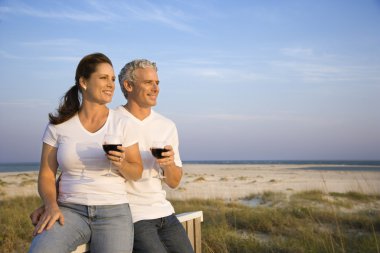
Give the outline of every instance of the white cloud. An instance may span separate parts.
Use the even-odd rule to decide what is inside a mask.
[[[297,115],[293,112],[284,111],[282,112],[280,111],[275,113],[259,114],[230,114],[226,113],[222,114],[185,114],[175,115],[175,117],[184,119],[192,121],[195,120],[206,120],[229,121],[243,121],[247,122],[249,121],[253,122],[262,121],[260,122],[267,121],[302,121],[312,119],[306,117]]]
[[[104,11],[100,12],[96,12],[89,10],[78,10],[74,8],[69,7],[64,4],[54,6],[55,8],[49,10],[47,9],[33,7],[29,5],[20,3],[13,3],[12,5],[6,6],[1,6],[0,12],[17,15],[18,14],[30,16],[38,18],[59,19],[67,19],[76,21],[97,22],[101,22],[110,21],[115,19],[115,15],[111,12],[106,12]]]
[[[52,102],[50,101],[39,99],[22,99],[24,100],[19,100],[1,101],[0,103],[0,107],[4,107],[3,108],[7,107],[16,108],[32,108],[41,107],[52,106]]]
[[[197,35],[200,35],[194,28],[187,24],[193,17],[186,12],[182,11],[182,10],[172,6],[164,5],[165,6],[160,5],[160,6],[147,1],[139,1],[135,3],[140,4],[134,6],[129,3],[123,3],[122,8],[132,14],[136,19],[151,22],[157,22],[165,25],[177,30]]]
[[[84,44],[83,42],[77,39],[67,38],[62,38],[60,39],[41,40],[39,41],[22,42],[19,44],[27,46],[48,47],[70,47],[75,46],[79,44]]]
[[[47,57],[43,57],[39,58],[42,60],[49,61],[56,61],[60,62],[64,61],[69,62],[75,62],[75,63],[79,62],[80,58],[81,57],[71,56],[45,56]]]
[[[284,49],[280,49],[280,52],[285,55],[293,57],[309,57],[314,55],[313,50],[314,49],[308,48],[282,48]]]
[[[183,74],[203,79],[207,79],[211,85],[214,81],[219,83],[224,83],[255,82],[261,81],[266,79],[268,80],[270,79],[257,72],[253,66],[246,66],[243,68],[237,68],[234,66],[228,67],[230,66],[220,67],[206,67],[185,66],[176,68],[175,74],[185,73]]]
[[[73,56],[49,56],[31,57],[22,57],[17,55],[11,54],[5,51],[0,50],[0,58],[2,58],[10,60],[26,60],[31,59],[36,60],[55,61],[59,61],[78,62],[80,58],[81,57]]]
[[[199,35],[199,34],[193,27],[188,24],[194,17],[181,9],[170,5],[159,5],[154,2],[144,1],[129,2],[119,1],[106,2],[102,1],[87,1],[85,4],[85,10],[79,10],[79,7],[70,7],[68,4],[54,5],[52,9],[46,9],[34,7],[26,4],[15,4],[8,6],[4,6],[0,7],[0,13],[14,14],[18,14],[30,16],[38,18],[59,19],[65,19],[86,22],[119,22],[133,18],[142,21],[158,23],[183,32]]]
[[[355,82],[361,82],[359,83],[367,82],[380,81],[380,78],[378,74],[380,70],[380,66],[355,65],[351,65],[343,63],[334,63],[318,61],[307,61],[309,62],[301,61],[276,61],[271,63],[272,65],[286,75],[292,76],[292,78],[296,78],[301,79],[306,82],[322,83],[327,82],[346,82],[350,81]]]
[[[1,50],[0,51],[0,58],[9,59],[21,59],[23,58],[16,55],[12,54],[11,54],[5,51]]]

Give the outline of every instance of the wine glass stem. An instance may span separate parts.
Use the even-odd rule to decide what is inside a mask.
[[[109,165],[108,175],[111,175],[112,161],[111,162],[110,160]]]

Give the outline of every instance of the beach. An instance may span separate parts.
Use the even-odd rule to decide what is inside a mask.
[[[285,193],[289,195],[295,192],[313,190],[319,190],[327,193],[332,192],[337,192],[342,193],[352,191],[368,194],[380,194],[380,171],[356,171],[345,170],[337,165],[331,170],[332,165],[315,165],[319,168],[326,166],[326,170],[322,169],[310,169],[313,165],[291,164],[184,164],[183,169],[184,175],[180,185],[175,189],[166,188],[168,199],[188,199],[192,198],[211,199],[237,200],[253,194],[260,194],[268,191]],[[37,185],[38,172],[34,171],[27,172],[6,172],[0,173],[0,199],[18,196],[38,196]]]

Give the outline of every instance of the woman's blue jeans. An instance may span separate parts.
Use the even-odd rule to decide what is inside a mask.
[[[133,244],[133,225],[130,211],[129,204],[88,206],[75,204],[59,203],[60,209],[64,216],[65,222],[63,226],[56,222],[51,229],[44,231],[33,239],[29,252],[32,253],[43,253],[48,252],[65,253],[73,251],[79,245],[90,242],[91,253],[122,252],[132,252]]]
[[[134,238],[134,247],[133,252],[136,253],[194,253],[193,249],[186,233],[182,225],[174,214],[166,217],[156,219],[148,220],[142,220],[134,223],[134,229],[135,233]]]

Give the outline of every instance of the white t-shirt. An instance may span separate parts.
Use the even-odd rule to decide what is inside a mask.
[[[129,202],[127,197],[125,179],[119,173],[115,167],[112,171],[114,176],[103,176],[107,173],[110,163],[102,147],[104,135],[115,133],[123,137],[122,145],[126,147],[131,145],[137,142],[138,135],[134,123],[115,111],[109,109],[109,114],[106,122],[103,127],[94,133],[89,132],[83,127],[77,114],[67,121],[57,125],[48,124],[43,137],[43,142],[49,145],[57,148],[57,160],[62,173],[61,179],[59,183],[59,193],[58,201],[62,202],[86,205],[112,205],[125,203]]]
[[[134,121],[138,127],[139,136],[138,141],[144,168],[142,178],[137,181],[127,181],[127,189],[130,206],[134,223],[140,220],[154,219],[164,217],[174,213],[174,209],[170,202],[166,199],[166,191],[163,189],[161,179],[154,178],[157,174],[159,166],[151,153],[150,149],[154,141],[163,141],[172,146],[175,153],[174,161],[176,165],[182,167],[182,163],[180,157],[178,147],[179,146],[177,129],[174,123],[170,120],[152,110],[150,115],[143,120],[139,120],[126,110],[123,106],[119,106],[115,110],[121,113],[129,119]]]

